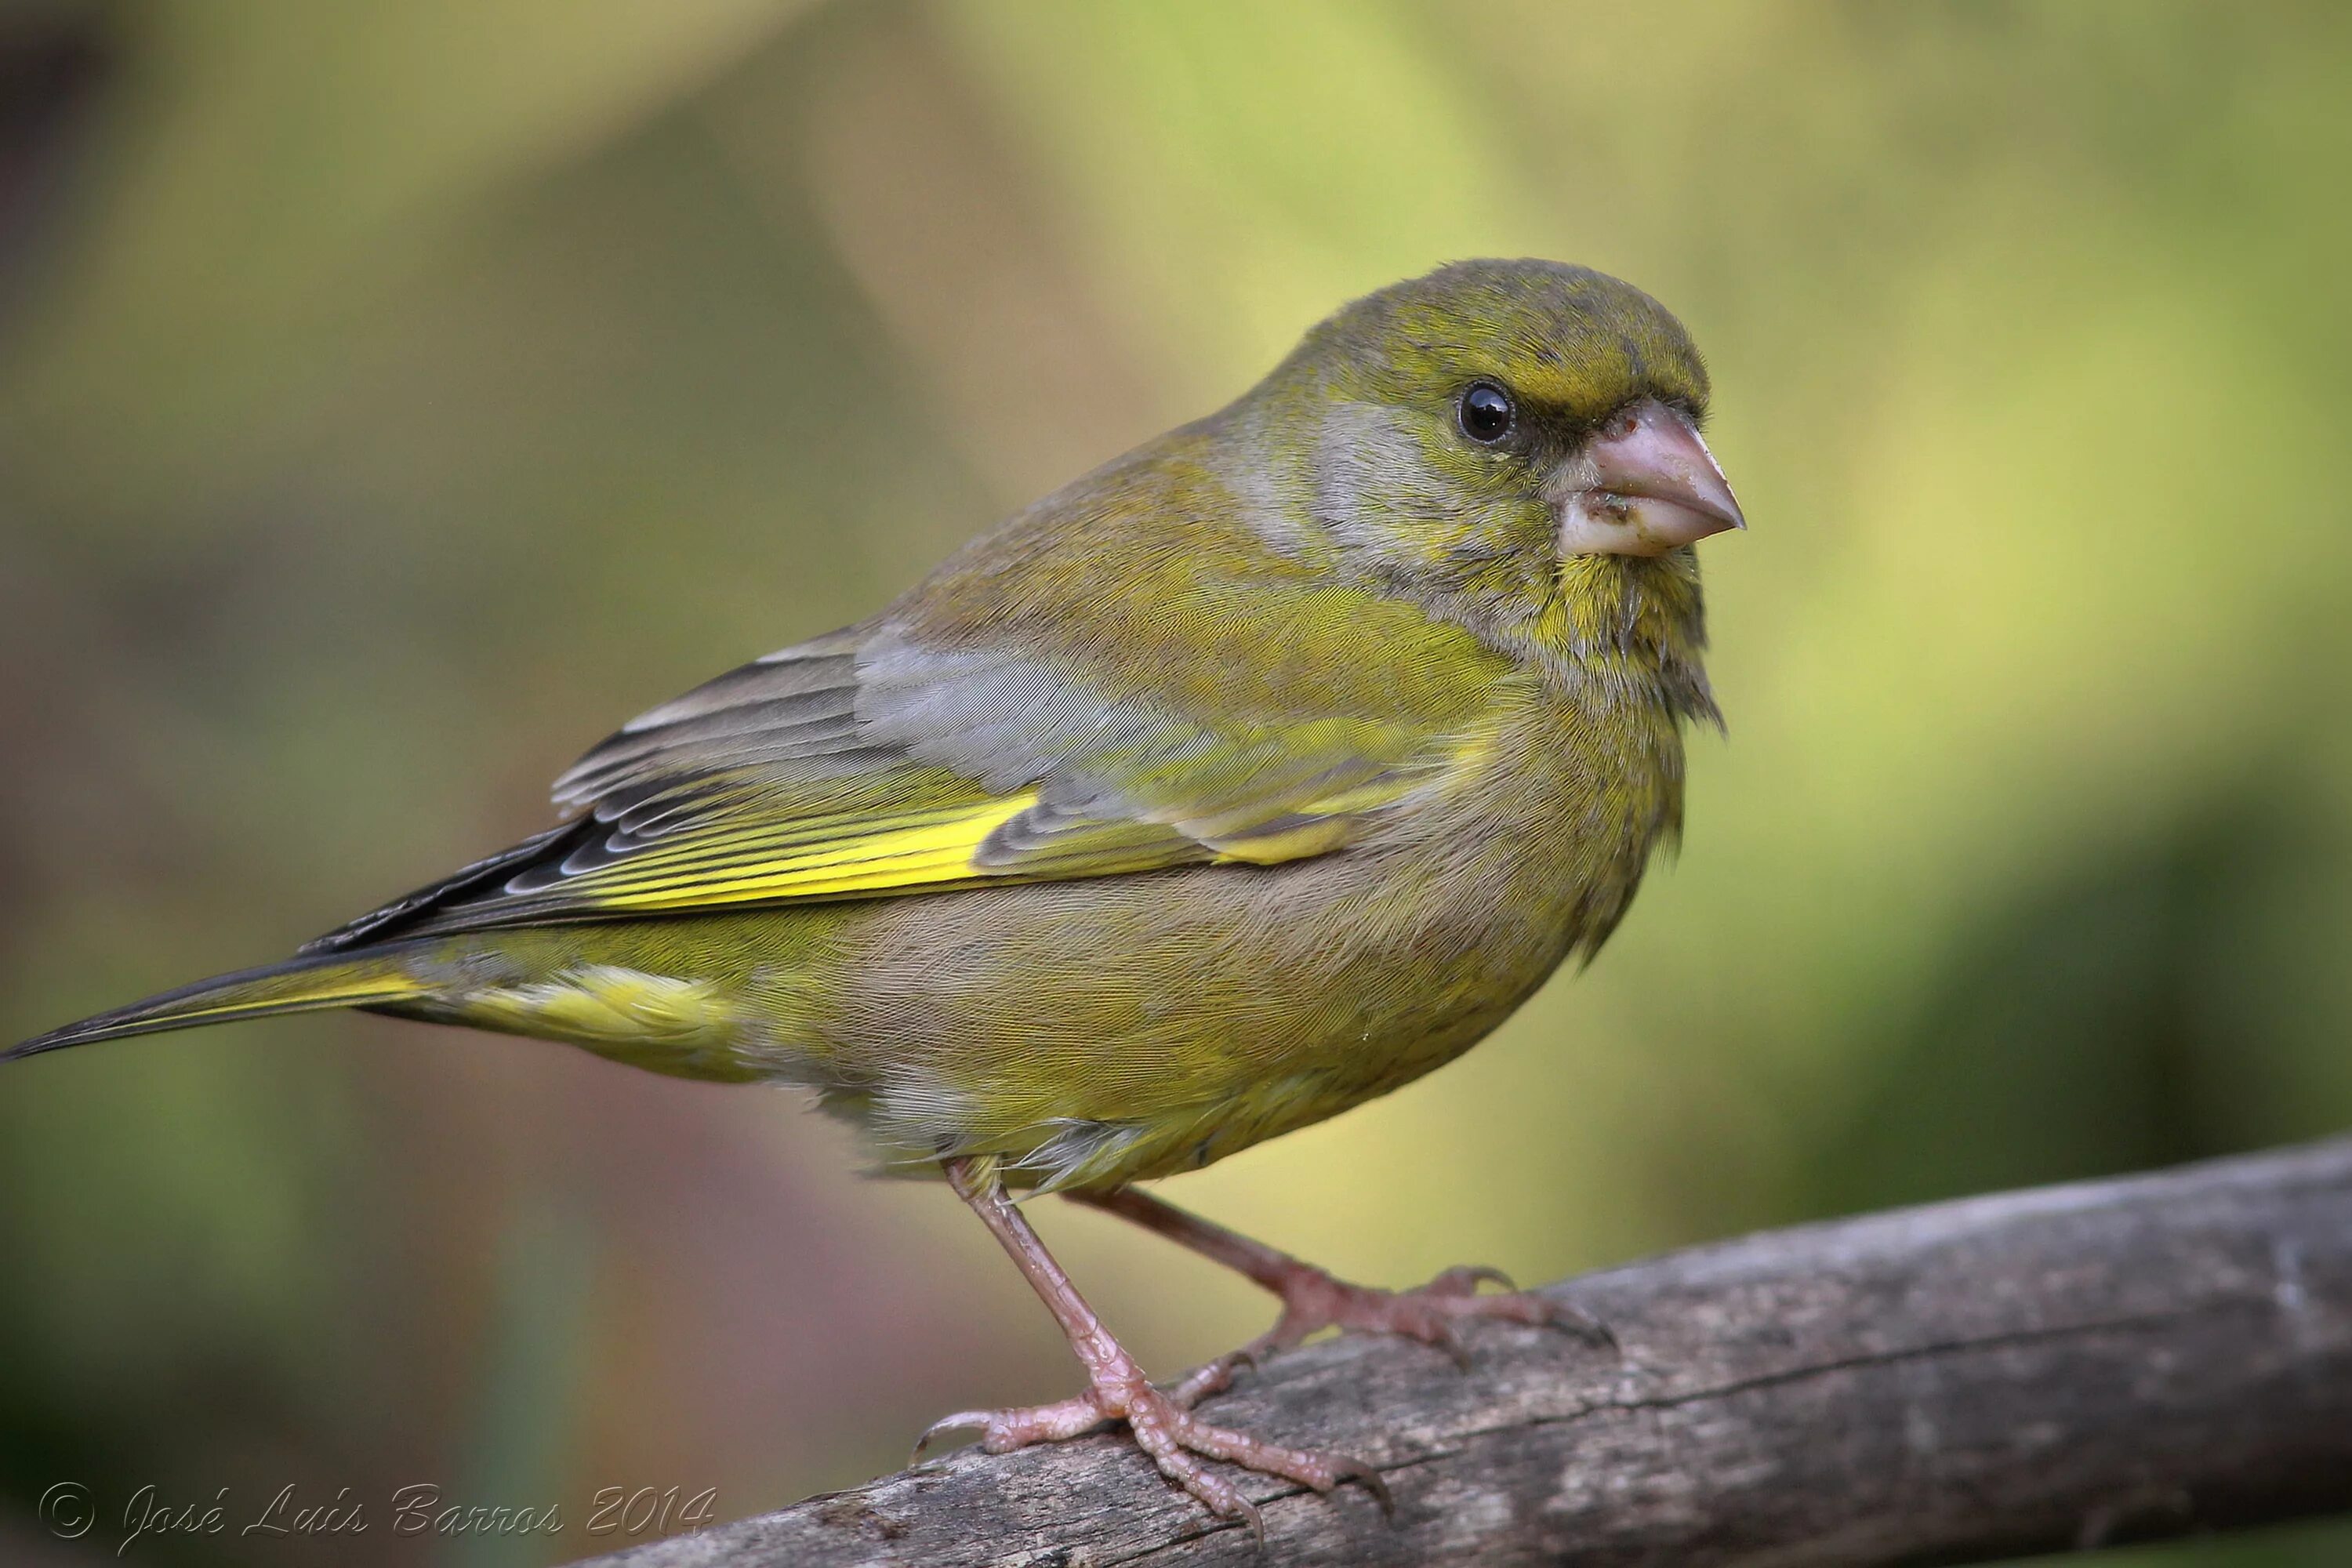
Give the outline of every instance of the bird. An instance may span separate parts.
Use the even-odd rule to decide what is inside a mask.
[[[1120,1427],[1170,1480],[1221,1518],[1262,1528],[1233,1471],[1388,1494],[1372,1466],[1214,1426],[1198,1406],[1251,1361],[1328,1329],[1403,1334],[1459,1352],[1461,1326],[1485,1319],[1606,1333],[1565,1305],[1467,1266],[1409,1290],[1359,1286],[1172,1205],[1137,1184],[1195,1169],[1400,1088],[1478,1043],[1572,956],[1588,962],[1623,918],[1648,864],[1682,832],[1686,731],[1722,721],[1707,679],[1697,542],[1747,524],[1703,434],[1709,376],[1685,326],[1640,289],[1582,266],[1527,259],[1459,261],[1343,304],[1235,402],[1088,472],[971,542],[876,616],[747,663],[628,721],[558,779],[555,826],[313,940],[286,961],[201,981],[24,1041],[7,1058],[191,1026],[342,1008],[565,1042],[620,1063],[687,1079],[798,1087],[860,1130],[881,1173],[942,1179],[999,1241],[1066,1334],[1087,1386],[1057,1403],[955,1414],[924,1435],[971,1428],[991,1453]],[[1019,1204],[1049,1193],[1129,1220],[1248,1277],[1280,1300],[1276,1326],[1239,1352],[1155,1384],[1049,1254]]]

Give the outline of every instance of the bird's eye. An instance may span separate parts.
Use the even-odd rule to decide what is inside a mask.
[[[1458,407],[1458,419],[1464,434],[1475,442],[1490,446],[1506,438],[1514,427],[1516,406],[1508,393],[1490,382],[1475,383],[1462,395]]]

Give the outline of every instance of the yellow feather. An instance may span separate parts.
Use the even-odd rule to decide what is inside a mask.
[[[1216,859],[1221,863],[1242,863],[1269,865],[1325,853],[1346,843],[1360,825],[1351,818],[1329,817],[1308,822],[1282,831],[1234,838],[1223,842]]]
[[[319,988],[286,987],[281,994],[267,999],[273,1005],[300,1004],[307,1008],[321,1008],[348,1004],[355,1005],[390,1000],[399,996],[422,994],[427,988],[425,984],[407,975],[387,974]],[[176,1026],[218,1017],[232,1017],[251,1013],[254,998],[242,996],[215,1005],[175,1010],[171,1014]]]
[[[720,851],[701,873],[631,878],[614,882],[596,899],[599,906],[618,910],[654,910],[800,897],[831,896],[958,880],[978,873],[972,859],[982,842],[1001,825],[1035,803],[1034,791],[981,803],[933,822],[833,839],[797,853],[763,858],[730,857]]]

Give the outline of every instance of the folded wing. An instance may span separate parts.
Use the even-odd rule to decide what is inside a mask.
[[[1269,687],[1263,647],[1236,650],[1233,681],[1194,667],[1181,680],[1108,672],[1075,653],[981,637],[940,645],[887,620],[812,640],[739,668],[642,716],[593,750],[556,783],[555,798],[575,819],[321,938],[307,951],[334,950],[387,938],[509,925],[900,894],[1020,879],[1084,878],[1207,862],[1269,864],[1339,848],[1444,770],[1481,710],[1487,658],[1473,646],[1413,650],[1416,667],[1458,669],[1460,679],[1387,681],[1363,665],[1377,650],[1339,648]],[[1415,632],[1450,641],[1457,634],[1415,619]]]

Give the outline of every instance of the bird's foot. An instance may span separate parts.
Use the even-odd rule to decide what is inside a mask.
[[[1460,1331],[1464,1322],[1484,1320],[1560,1329],[1613,1352],[1616,1337],[1605,1324],[1567,1302],[1541,1293],[1518,1290],[1503,1272],[1485,1266],[1451,1268],[1421,1286],[1395,1291],[1346,1282],[1315,1267],[1287,1259],[1277,1279],[1264,1281],[1281,1297],[1284,1309],[1273,1328],[1225,1361],[1243,1364],[1274,1352],[1293,1347],[1326,1329],[1400,1335],[1444,1349],[1466,1369],[1469,1357]],[[1502,1287],[1500,1293],[1480,1293],[1479,1286],[1489,1283]]]
[[[1091,1387],[1076,1397],[1037,1406],[959,1413],[936,1422],[917,1443],[918,1457],[936,1436],[953,1429],[977,1429],[982,1450],[996,1455],[1041,1442],[1065,1441],[1123,1420],[1132,1439],[1168,1479],[1221,1517],[1244,1523],[1263,1542],[1264,1531],[1257,1510],[1229,1479],[1209,1468],[1202,1459],[1215,1459],[1327,1493],[1346,1481],[1363,1486],[1388,1513],[1393,1503],[1384,1481],[1370,1464],[1348,1456],[1283,1447],[1202,1420],[1191,1408],[1196,1401],[1226,1386],[1232,1368],[1224,1363],[1212,1363],[1164,1391],[1151,1384],[1139,1365],[1115,1346],[1092,1371]]]

